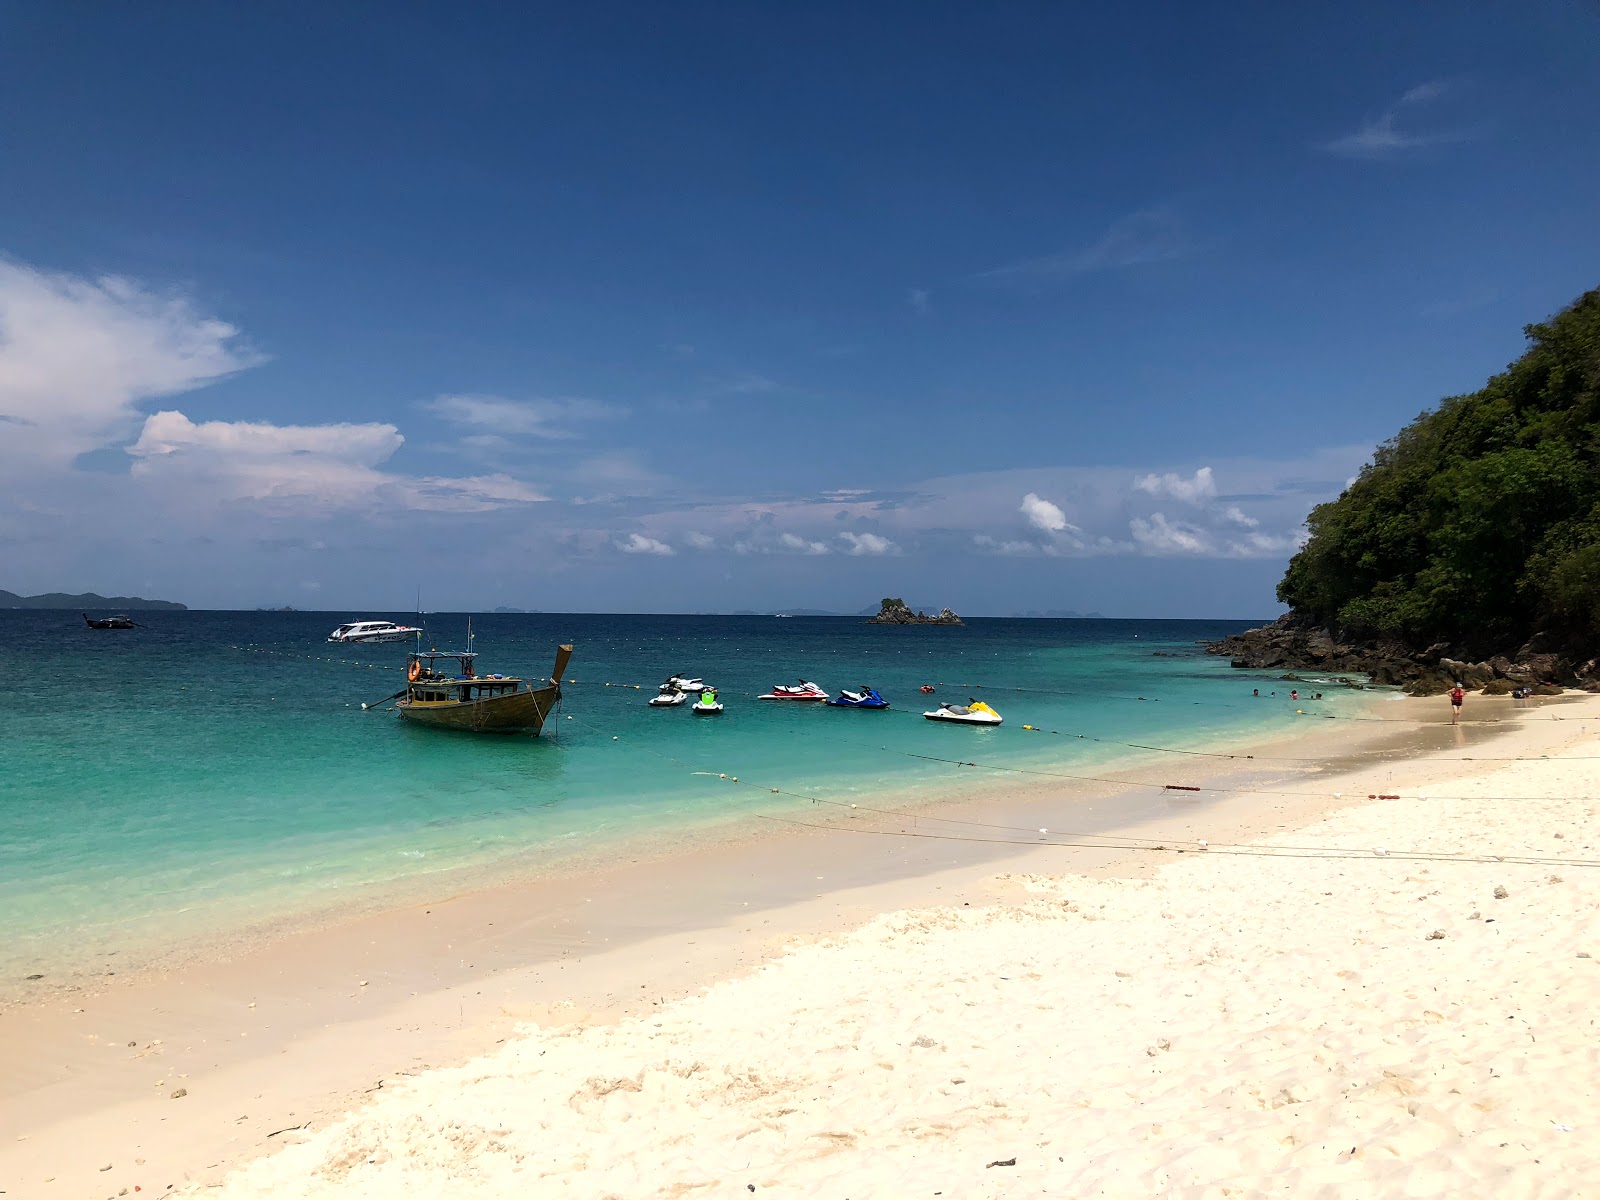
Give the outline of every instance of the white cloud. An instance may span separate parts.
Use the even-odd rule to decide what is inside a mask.
[[[183,296],[159,294],[121,277],[85,278],[45,272],[0,259],[0,421],[7,426],[0,453],[16,472],[66,466],[78,455],[127,437],[137,425],[139,401],[182,393],[256,364],[261,358],[242,344],[235,327],[200,312]]]
[[[370,507],[383,503],[416,510],[451,512],[481,511],[548,499],[532,487],[503,474],[463,478],[428,477],[413,478],[378,470],[405,442],[395,426],[387,424],[276,425],[264,422],[193,421],[179,411],[162,411],[148,417],[137,441],[127,451],[134,460],[130,473],[139,483],[180,488],[179,498],[193,505],[202,494],[210,499],[262,501],[316,511]]]
[[[1167,496],[1192,505],[1200,505],[1216,497],[1217,491],[1211,466],[1198,468],[1192,478],[1185,478],[1172,472],[1140,476],[1133,481],[1135,487],[1154,496]]]
[[[1146,552],[1155,555],[1188,554],[1207,554],[1214,548],[1205,533],[1195,526],[1180,522],[1169,522],[1162,512],[1154,512],[1148,520],[1134,516],[1128,524],[1135,543]]]
[[[1447,95],[1451,88],[1442,82],[1432,81],[1411,88],[1388,110],[1370,119],[1355,132],[1322,144],[1321,148],[1330,153],[1345,157],[1375,159],[1399,157],[1409,151],[1431,145],[1468,141],[1473,135],[1464,129],[1427,131],[1401,128],[1402,119],[1417,116],[1417,110]]]
[[[1231,505],[1222,510],[1221,517],[1226,522],[1247,529],[1254,529],[1260,526],[1259,520],[1246,514],[1236,505]]]
[[[626,541],[620,541],[616,543],[618,549],[625,553],[664,556],[673,556],[676,552],[671,546],[661,541],[633,532]]]
[[[1064,509],[1032,492],[1024,496],[1019,509],[1031,525],[1043,531],[1053,533],[1077,529],[1066,520]]]
[[[536,487],[502,473],[469,477],[423,477],[419,479],[395,477],[390,486],[406,507],[425,511],[448,512],[485,512],[523,504],[546,502],[551,498]]]
[[[1194,249],[1181,220],[1172,211],[1157,208],[1135,212],[1114,222],[1092,243],[1078,250],[1020,260],[982,273],[982,278],[1013,282],[1040,281],[1105,270],[1112,270],[1165,261],[1184,256]]]
[[[716,545],[716,540],[712,537],[701,532],[691,530],[684,534],[685,541],[695,549],[704,551],[713,549]]]
[[[513,400],[491,395],[465,394],[446,394],[420,404],[421,408],[452,424],[487,432],[472,436],[481,444],[486,437],[529,437],[547,439],[569,439],[579,436],[568,427],[579,422],[617,418],[625,413],[623,409],[596,401],[572,397]]]
[[[778,546],[787,551],[811,555],[824,555],[830,552],[829,547],[823,541],[809,541],[790,532],[785,532],[778,539]]]
[[[974,545],[987,552],[1005,556],[1028,556],[1039,555],[1045,552],[1039,543],[1023,540],[1001,540],[986,534],[975,534],[972,539]]]
[[[858,533],[845,531],[837,536],[849,546],[848,554],[857,555],[882,555],[894,552],[898,549],[890,539],[871,533]]]
[[[1303,530],[1295,534],[1275,535],[1252,532],[1239,539],[1228,541],[1224,553],[1229,557],[1247,558],[1274,557],[1289,554],[1300,548],[1306,535]]]
[[[910,288],[907,293],[907,301],[915,314],[919,316],[927,315],[931,310],[931,294],[929,290],[921,288]]]

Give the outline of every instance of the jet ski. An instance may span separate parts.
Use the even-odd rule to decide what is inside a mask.
[[[807,701],[828,701],[828,692],[812,682],[801,680],[798,685],[775,685],[771,692],[760,695],[760,699]]]
[[[831,706],[876,709],[886,709],[890,706],[875,689],[863,686],[857,691],[842,690],[838,696],[826,702]]]
[[[997,712],[983,702],[969,699],[968,705],[955,705],[944,701],[937,710],[924,712],[924,717],[930,720],[976,725],[999,726],[1004,719]]]
[[[720,714],[723,710],[723,705],[717,698],[716,689],[708,687],[702,691],[699,699],[692,707],[692,711],[697,715],[713,715]]]
[[[650,706],[664,707],[681,705],[688,700],[688,694],[673,687],[663,684],[660,688],[658,694],[647,701]]]
[[[660,686],[663,692],[670,689],[687,694],[702,692],[707,686],[702,678],[683,675],[672,675]]]

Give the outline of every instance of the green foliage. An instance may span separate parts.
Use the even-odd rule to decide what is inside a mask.
[[[1377,449],[1372,460],[1339,499],[1316,507],[1308,519],[1309,541],[1293,559],[1278,589],[1279,598],[1296,610],[1360,636],[1395,637],[1415,642],[1450,641],[1481,649],[1508,649],[1538,628],[1575,642],[1600,636],[1600,290],[1588,292],[1549,322],[1526,327],[1529,349],[1477,393],[1445,399]]]

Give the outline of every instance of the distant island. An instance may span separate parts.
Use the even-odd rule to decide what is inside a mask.
[[[112,608],[126,611],[141,610],[186,610],[187,606],[181,603],[159,600],[149,600],[139,597],[112,596],[108,597],[93,593],[76,594],[50,593],[31,596],[23,596],[0,589],[0,608],[31,609],[62,609],[75,610]]]
[[[1305,545],[1291,560],[1277,594],[1291,611],[1273,624],[1222,640],[1208,648],[1241,668],[1357,671],[1415,694],[1438,693],[1460,683],[1496,694],[1527,686],[1574,686],[1600,692],[1600,396],[1600,293],[1597,288],[1549,320],[1525,327],[1528,350],[1477,392],[1448,398],[1387,440],[1339,497],[1312,510]]]
[[[947,607],[942,609],[937,616],[930,617],[923,611],[913,611],[899,598],[885,598],[881,600],[879,612],[869,619],[868,623],[901,625],[918,624],[959,625],[963,624],[961,618]]]
[[[497,606],[493,611],[495,614],[526,615],[533,611],[518,607],[506,606]]]

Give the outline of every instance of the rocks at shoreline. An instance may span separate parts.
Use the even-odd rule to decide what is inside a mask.
[[[1231,636],[1206,645],[1206,653],[1229,656],[1233,667],[1247,669],[1304,669],[1353,674],[1367,674],[1374,684],[1395,686],[1412,695],[1430,695],[1448,691],[1458,682],[1488,694],[1506,694],[1518,687],[1532,687],[1536,694],[1558,694],[1564,685],[1600,692],[1600,660],[1594,659],[1578,664],[1550,650],[1541,635],[1536,634],[1512,656],[1498,655],[1482,661],[1468,661],[1464,653],[1446,643],[1436,643],[1420,650],[1395,640],[1341,639],[1336,632],[1291,612],[1269,625]]]
[[[929,617],[925,612],[911,610],[900,598],[884,598],[881,602],[880,611],[876,616],[869,618],[867,623],[900,625],[921,624],[952,625],[963,625],[961,618],[947,607],[942,609],[938,615]]]

